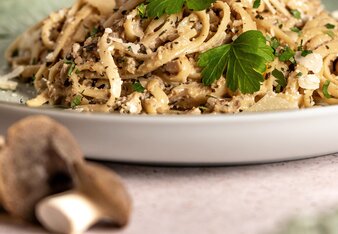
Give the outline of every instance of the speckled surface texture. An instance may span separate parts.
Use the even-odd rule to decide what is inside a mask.
[[[189,233],[200,234],[210,233],[253,234],[272,234],[291,216],[309,214],[321,211],[329,211],[334,208],[338,208],[338,154],[329,156],[292,162],[261,165],[232,167],[194,168],[178,168],[150,167],[107,164],[111,168],[117,171],[123,178],[133,198],[134,208],[132,219],[128,227],[123,230],[116,230],[105,227],[95,227],[87,233],[110,233],[133,234],[137,233],[172,234],[185,234]],[[12,234],[29,233],[45,233],[42,229],[24,224],[10,219],[4,215],[0,215],[0,233]]]

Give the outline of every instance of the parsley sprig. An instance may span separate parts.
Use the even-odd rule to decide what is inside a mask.
[[[227,86],[234,92],[238,90],[245,94],[259,91],[261,83],[264,81],[263,73],[266,71],[267,63],[273,61],[274,59],[273,49],[268,45],[266,39],[260,31],[255,30],[251,30],[240,35],[233,43],[220,46],[212,49],[201,54],[199,58],[198,65],[203,68],[202,73],[202,80],[205,85],[210,85],[221,77],[226,70]]]
[[[297,10],[293,9],[294,10],[290,10],[290,12],[294,18],[299,19],[303,18],[302,17],[301,12]]]
[[[295,50],[294,52],[289,46],[286,46],[281,52],[279,56],[278,56],[280,61],[283,62],[292,61],[290,62],[294,63]]]
[[[148,4],[146,8],[146,15],[149,17],[159,17],[165,14],[175,14],[181,11],[185,5],[188,9],[190,9],[194,11],[200,11],[209,8],[211,4],[215,2],[217,0],[148,0]]]

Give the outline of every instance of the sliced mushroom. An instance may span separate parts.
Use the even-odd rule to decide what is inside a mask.
[[[34,211],[36,204],[43,198],[50,195],[65,191],[73,187],[73,183],[70,171],[74,162],[83,162],[83,156],[79,146],[69,131],[61,125],[57,123],[49,118],[41,116],[34,116],[22,120],[10,127],[7,133],[6,144],[0,152],[0,188],[2,204],[5,210],[14,216],[30,221],[35,220]]]
[[[112,221],[119,226],[123,226],[127,224],[131,211],[131,200],[122,183],[119,177],[111,171],[103,167],[90,163],[76,163],[74,169],[74,173],[76,188],[71,191],[46,198],[39,203],[36,210],[36,214],[38,219],[45,227],[51,231],[59,233],[81,233],[100,220]]]

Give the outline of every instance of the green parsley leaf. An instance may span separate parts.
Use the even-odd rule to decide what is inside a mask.
[[[332,81],[328,80],[324,83],[323,88],[322,90],[325,97],[325,98],[329,99],[333,97],[329,94],[328,89],[331,82]]]
[[[301,29],[297,27],[293,27],[289,29],[292,30],[290,31],[300,34],[301,33]]]
[[[270,42],[271,47],[275,50],[277,50],[277,49],[280,45],[280,43],[276,37],[273,37]]]
[[[132,88],[135,92],[144,93],[145,89],[141,84],[140,82],[135,82],[132,86]]]
[[[274,55],[277,56],[278,56],[278,52],[277,50],[281,44],[280,43],[276,37],[274,37],[270,39],[269,42],[271,47],[272,47]]]
[[[301,73],[300,71],[298,74],[297,72],[297,77],[302,77],[303,75],[302,71]]]
[[[261,0],[255,0],[253,4],[253,8],[255,9],[259,8],[261,4]]]
[[[291,10],[290,12],[293,16],[293,17],[297,19],[301,19],[301,15],[300,11],[296,10]]]
[[[273,50],[270,46],[266,44],[266,39],[260,31],[252,30],[253,31],[248,31],[240,35],[233,43],[220,46],[207,51],[203,53],[199,56],[198,65],[203,68],[202,73],[202,80],[205,85],[210,85],[221,77],[224,72],[226,71],[227,86],[233,91],[240,90],[243,94],[259,91],[261,83],[264,81],[263,73],[266,71],[267,63],[274,60]]]
[[[150,17],[159,17],[165,14],[174,14],[179,12],[182,10],[185,0],[149,0],[149,4],[147,6],[146,11],[146,15]]]
[[[190,9],[194,11],[200,11],[206,9],[210,7],[212,3],[213,3],[217,0],[186,0],[186,6],[187,6],[189,10]]]
[[[286,46],[282,53],[280,54],[279,59],[282,63],[283,62],[289,61],[294,57],[295,53],[290,47]]]
[[[138,14],[142,19],[145,18],[146,18],[146,5],[143,3],[141,4],[137,7]]]
[[[324,26],[328,29],[335,29],[335,25],[329,23]]]
[[[276,79],[277,84],[282,88],[285,88],[287,85],[286,79],[283,73],[277,69],[274,69],[272,72],[272,74]]]
[[[304,50],[301,52],[301,56],[303,57],[307,57],[306,56],[313,53],[313,51],[311,50]]]
[[[187,6],[190,9],[194,11],[198,11],[203,10],[209,8],[211,4],[215,2],[217,0],[148,0],[149,3],[146,8],[146,15],[150,17],[159,17],[165,14],[174,14],[180,12],[183,8],[183,6]]]

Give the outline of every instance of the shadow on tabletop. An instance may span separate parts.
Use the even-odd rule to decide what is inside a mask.
[[[254,164],[232,165],[187,165],[153,164],[131,163],[120,162],[116,162],[101,160],[87,160],[89,161],[105,165],[107,167],[115,171],[123,177],[133,178],[134,177],[142,178],[143,177],[148,177],[153,174],[161,173],[163,176],[184,177],[190,176],[193,177],[205,175],[206,176],[211,173],[215,174],[222,174],[235,172],[238,173],[243,173],[258,169],[263,170],[275,170],[277,169],[281,171],[286,170],[290,170],[289,167],[296,167],[299,169],[306,169],[307,165],[315,164],[319,161],[323,159],[328,161],[332,160],[337,157],[338,157],[338,153],[335,154],[325,155],[324,156],[312,157],[305,159],[294,160],[278,162]]]

